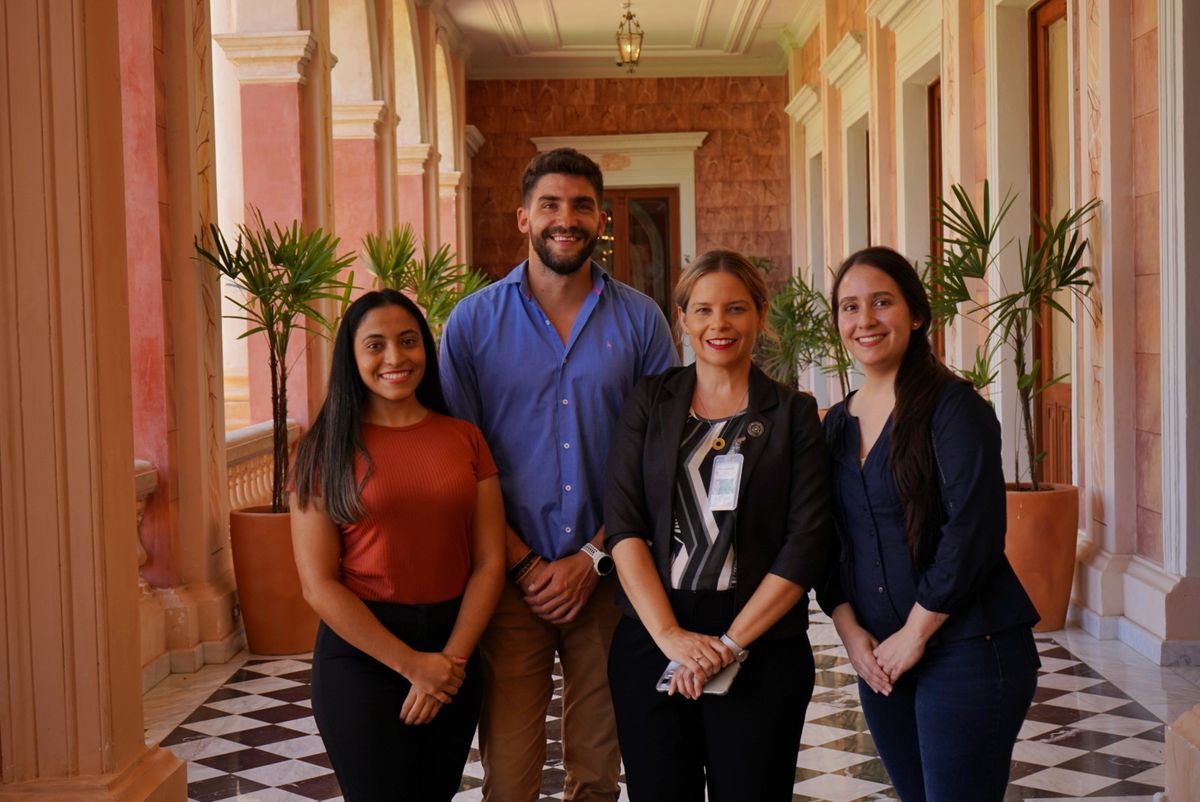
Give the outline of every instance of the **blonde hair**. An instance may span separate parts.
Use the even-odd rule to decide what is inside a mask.
[[[772,332],[766,322],[766,312],[770,299],[769,290],[760,270],[755,267],[745,256],[735,251],[724,249],[714,249],[706,252],[693,261],[683,270],[674,290],[673,301],[679,311],[685,312],[692,293],[699,280],[709,274],[720,272],[728,273],[736,277],[745,286],[758,313],[763,317],[764,333],[771,337]],[[680,328],[677,314],[675,322],[676,330]]]

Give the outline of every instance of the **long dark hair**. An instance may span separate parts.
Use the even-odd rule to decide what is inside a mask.
[[[933,355],[929,337],[932,313],[927,293],[916,270],[901,254],[890,248],[878,246],[864,249],[849,256],[838,269],[832,287],[832,313],[835,327],[838,321],[840,284],[848,271],[856,265],[870,266],[883,272],[895,281],[912,317],[921,323],[912,333],[895,380],[895,405],[890,436],[890,464],[905,510],[906,541],[918,568],[926,565],[931,556],[932,531],[940,526],[942,514],[936,459],[933,450],[931,431],[932,412],[944,387],[951,381],[961,381]]]
[[[351,304],[342,319],[335,338],[326,397],[312,425],[299,444],[293,470],[293,480],[300,508],[305,510],[313,496],[323,496],[326,513],[337,524],[350,524],[362,517],[361,484],[354,483],[355,455],[362,454],[368,465],[363,484],[370,475],[372,467],[361,437],[362,411],[369,392],[359,373],[355,352],[355,336],[367,313],[380,306],[393,305],[403,308],[416,320],[422,339],[426,362],[421,380],[415,392],[417,400],[427,409],[445,415],[449,414],[441,388],[435,342],[424,315],[416,304],[402,293],[389,289],[367,292]]]

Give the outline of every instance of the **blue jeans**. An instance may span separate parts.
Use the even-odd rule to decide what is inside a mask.
[[[1005,795],[1013,746],[1036,689],[1039,658],[1030,628],[1019,627],[999,633],[931,646],[919,663],[896,683],[890,697],[877,694],[860,678],[859,688],[862,707],[876,747],[895,788],[903,802],[1000,802]]]

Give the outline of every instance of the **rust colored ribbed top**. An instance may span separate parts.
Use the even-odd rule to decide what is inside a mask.
[[[462,596],[471,570],[470,536],[478,482],[498,472],[482,434],[473,424],[430,412],[419,423],[403,427],[388,427],[364,423],[361,435],[374,467],[361,495],[366,514],[354,524],[342,527],[341,580],[362,599],[410,604],[430,604]],[[356,463],[356,481],[361,482],[367,467],[361,456]]]

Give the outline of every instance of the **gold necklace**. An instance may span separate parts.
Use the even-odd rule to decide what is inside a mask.
[[[712,424],[712,419],[707,415],[699,401],[698,394],[694,399],[695,412],[700,413],[696,416],[710,424],[710,431]],[[724,449],[726,445],[726,441],[723,437],[717,436],[709,440],[709,449],[716,451],[720,451]],[[739,405],[733,414],[735,415],[745,407],[748,399],[749,387],[747,387],[746,391]]]

